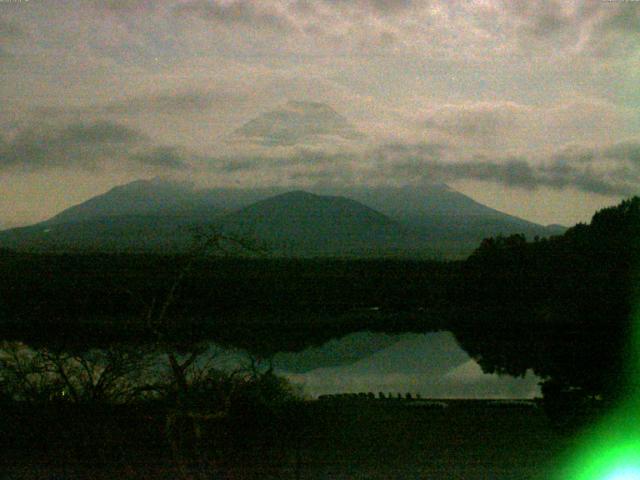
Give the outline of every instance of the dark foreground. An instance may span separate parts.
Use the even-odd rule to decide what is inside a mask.
[[[563,451],[571,445],[571,436],[554,430],[541,409],[526,405],[502,405],[479,401],[450,401],[445,409],[440,404],[420,405],[416,402],[370,401],[318,401],[299,403],[273,410],[236,412],[233,417],[177,416],[163,407],[110,407],[48,406],[41,409],[13,407],[4,409],[0,420],[2,429],[0,475],[2,479],[158,479],[192,478],[251,479],[266,478],[299,479],[547,479],[552,477]]]

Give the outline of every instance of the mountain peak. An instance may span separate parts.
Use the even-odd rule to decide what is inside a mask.
[[[263,113],[243,125],[235,131],[232,137],[232,141],[247,141],[265,146],[292,146],[298,144],[314,144],[320,142],[328,136],[333,138],[337,137],[346,140],[355,140],[362,136],[348,120],[328,105],[319,102],[291,100],[279,108]]]

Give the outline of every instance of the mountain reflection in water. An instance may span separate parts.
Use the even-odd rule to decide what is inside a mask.
[[[450,332],[393,335],[365,332],[360,332],[330,342],[320,347],[313,348],[297,353],[279,353],[274,359],[275,369],[294,383],[301,385],[304,393],[313,398],[323,394],[358,392],[409,393],[418,394],[426,398],[532,398],[539,395],[538,377],[529,372],[523,379],[483,373],[479,365],[460,348]]]

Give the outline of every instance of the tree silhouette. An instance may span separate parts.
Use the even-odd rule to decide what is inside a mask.
[[[633,301],[638,297],[637,264],[640,252],[640,198],[634,197],[617,206],[597,211],[589,225],[578,224],[561,236],[529,242],[519,235],[485,240],[467,262],[463,290],[467,305],[453,320],[452,329],[462,346],[478,361],[485,371],[522,376],[530,369],[545,380],[542,391],[548,399],[561,397],[570,391],[573,398],[615,400],[626,392],[628,367],[624,362],[630,336]]]

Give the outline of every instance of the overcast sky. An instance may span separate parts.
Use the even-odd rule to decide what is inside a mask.
[[[444,182],[489,206],[542,223],[571,224],[588,219],[594,210],[640,191],[640,1],[541,2],[533,0],[478,1],[346,0],[82,0],[3,0],[0,7],[0,224],[13,225],[38,221],[116,185],[136,179],[160,176],[192,179],[199,185],[310,185],[318,181],[327,183],[416,184],[432,181]],[[276,145],[257,145],[228,140],[239,126],[292,100],[323,102],[345,117],[361,135],[352,138]]]

